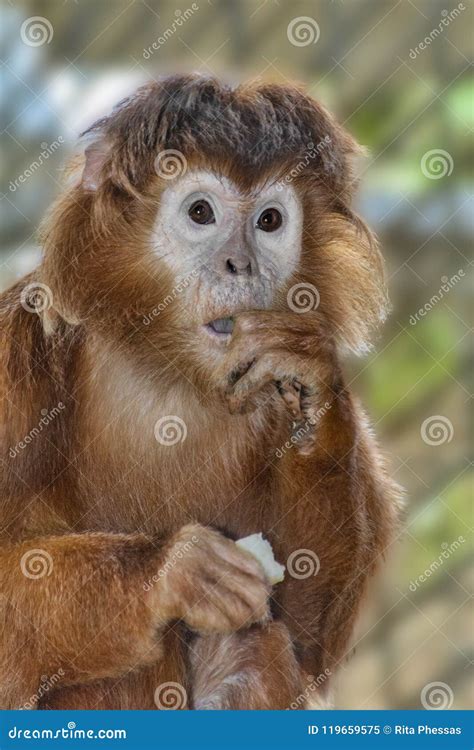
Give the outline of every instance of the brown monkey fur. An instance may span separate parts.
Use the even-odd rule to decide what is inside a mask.
[[[155,689],[166,681],[178,682],[187,691],[187,708],[287,708],[306,690],[311,675],[332,674],[345,655],[366,584],[391,539],[398,512],[398,489],[388,478],[361,408],[345,386],[340,361],[343,350],[364,351],[386,308],[382,262],[374,237],[350,207],[355,184],[350,165],[358,146],[320,105],[296,87],[263,84],[229,88],[210,78],[176,76],[144,87],[86,133],[90,177],[80,180],[84,160],[80,158],[44,226],[44,258],[39,268],[2,295],[2,462],[0,578],[0,707],[20,707],[37,693],[42,677],[59,673],[62,679],[36,702],[39,708],[156,708]],[[193,310],[183,310],[177,294],[148,327],[142,319],[173,290],[174,278],[149,251],[148,240],[161,193],[168,184],[153,169],[157,153],[172,148],[185,155],[188,167],[208,167],[249,191],[267,177],[286,176],[309,147],[331,139],[292,179],[304,207],[303,253],[296,273],[267,310],[240,309],[226,356],[215,368],[195,342]],[[271,542],[277,560],[285,562],[294,550],[312,550],[320,560],[319,573],[301,579],[289,575],[271,591],[258,565],[229,541],[261,530]],[[181,415],[187,426],[187,439],[170,449],[153,438],[153,425],[161,414]],[[321,295],[318,309],[303,315],[291,311],[285,299],[288,288],[296,282],[314,283]],[[20,301],[23,288],[39,282],[51,289],[51,305],[30,313]],[[22,557],[35,548],[52,561],[46,575],[31,578],[22,573]],[[25,449],[11,456],[11,449],[60,401],[64,408]],[[277,452],[301,423],[307,426],[279,459]],[[169,571],[150,586],[144,585],[170,560]],[[208,301],[208,321],[220,312]],[[330,681],[325,679],[318,691],[323,700]]]

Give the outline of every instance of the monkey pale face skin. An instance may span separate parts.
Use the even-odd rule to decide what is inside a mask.
[[[159,262],[164,263],[178,281],[185,285],[183,304],[179,306],[189,325],[189,310],[193,311],[192,325],[205,337],[206,343],[222,344],[229,340],[233,327],[232,316],[243,310],[267,309],[271,306],[275,296],[296,269],[301,255],[303,212],[300,199],[291,185],[282,186],[272,179],[250,193],[241,191],[233,182],[210,171],[200,171],[187,173],[164,189],[151,240],[152,248]]]

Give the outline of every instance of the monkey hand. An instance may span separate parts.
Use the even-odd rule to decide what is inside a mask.
[[[165,552],[165,560],[162,568],[163,572],[157,585],[158,611],[167,619],[183,619],[190,628],[201,633],[232,632],[257,622],[263,622],[269,618],[269,596],[271,587],[257,561],[248,553],[236,546],[234,542],[224,537],[221,533],[197,524],[189,524],[173,536]]]
[[[223,392],[231,413],[242,413],[253,410],[274,395],[276,389],[280,395],[292,421],[294,433],[298,436],[299,452],[307,452],[311,449],[317,424],[321,415],[321,409],[329,408],[325,398],[332,398],[338,382],[335,346],[331,338],[323,329],[320,316],[316,313],[299,314],[291,312],[256,311],[243,313],[237,316],[224,365],[218,374]]]

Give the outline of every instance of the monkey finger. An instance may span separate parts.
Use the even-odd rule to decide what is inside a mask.
[[[184,612],[184,619],[190,627],[200,632],[231,632],[251,624],[269,618],[269,589],[260,582],[256,588],[249,587],[249,582],[246,577],[239,581],[232,576],[223,575],[216,581],[211,578],[202,580],[200,594],[195,602]]]
[[[262,622],[269,618],[269,607],[267,599],[261,599],[257,601],[248,601],[240,594],[231,592],[230,590],[223,590],[220,596],[214,600],[213,605],[220,615],[225,625],[228,623],[224,630],[231,631],[247,627],[256,622]]]
[[[254,557],[244,550],[238,547],[235,542],[225,537],[219,532],[213,530],[209,545],[214,557],[213,562],[217,570],[222,572],[223,566],[228,567],[229,571],[235,571],[261,580],[265,580],[261,567],[258,562]]]
[[[294,381],[287,380],[285,381],[278,381],[276,384],[278,391],[285,404],[289,413],[293,420],[298,420],[302,418],[301,397],[301,388],[298,383]]]
[[[225,587],[234,594],[239,596],[252,608],[259,607],[267,601],[271,591],[271,586],[268,580],[265,576],[262,568],[261,573],[258,577],[234,571],[226,571],[224,575],[219,579],[219,584]]]
[[[261,622],[269,618],[270,612],[268,597],[264,598],[262,597],[251,599],[247,599],[239,593],[235,593],[227,591],[219,605],[225,607],[225,612],[237,629],[248,626],[253,623],[257,622]]]
[[[225,396],[231,413],[242,413],[245,409],[247,402],[256,394],[264,389],[264,387],[276,380],[268,355],[253,365],[235,384],[228,387],[225,392]]]
[[[281,362],[285,360],[285,352],[273,352],[270,354],[266,354],[254,363],[247,371],[234,385],[228,387],[225,394],[231,414],[240,413],[245,409],[245,404],[258,393],[262,391],[269,383],[273,383],[286,381],[290,382],[292,378],[282,371]]]

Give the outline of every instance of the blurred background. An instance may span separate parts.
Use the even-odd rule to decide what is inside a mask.
[[[370,708],[469,707],[472,702],[472,577],[470,562],[473,494],[469,436],[470,356],[472,212],[469,181],[472,176],[473,81],[470,75],[473,5],[466,0],[329,0],[292,2],[277,0],[182,0],[178,3],[152,0],[84,0],[9,2],[3,4],[0,36],[2,44],[1,91],[2,171],[0,289],[6,287],[38,263],[37,227],[45,211],[60,189],[61,171],[80,131],[143,81],[169,72],[195,70],[237,80],[256,78],[303,82],[369,150],[361,168],[360,210],[378,234],[384,248],[393,312],[371,357],[347,365],[352,388],[363,398],[391,465],[392,475],[407,489],[405,528],[388,552],[387,563],[366,604],[356,634],[354,650],[339,675],[334,696],[337,708]]]

